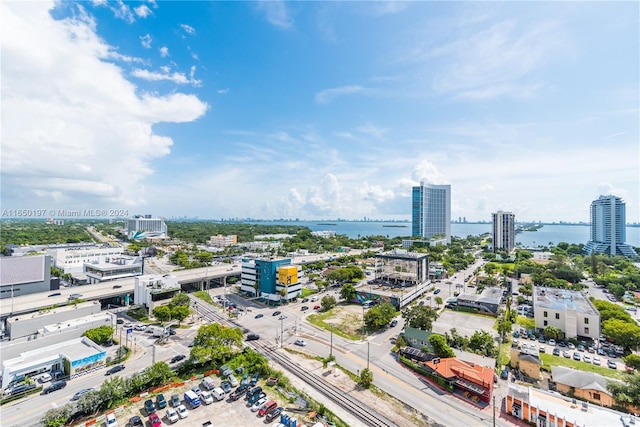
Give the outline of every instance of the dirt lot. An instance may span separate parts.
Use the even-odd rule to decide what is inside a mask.
[[[487,331],[496,337],[498,332],[493,329],[496,319],[492,317],[448,310],[444,310],[433,325],[433,331],[437,333],[442,334],[451,330],[451,328],[456,328],[457,332],[462,336],[471,337],[475,331]]]

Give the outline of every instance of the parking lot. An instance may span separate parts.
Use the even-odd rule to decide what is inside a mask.
[[[496,319],[492,317],[448,310],[444,310],[433,325],[433,332],[441,334],[450,333],[451,328],[455,328],[460,335],[470,337],[477,331],[487,331],[493,335],[497,335],[493,327],[495,323]]]
[[[258,417],[257,412],[252,412],[250,408],[246,406],[247,401],[242,397],[233,402],[227,395],[223,401],[215,401],[209,405],[201,404],[198,408],[192,409],[183,399],[184,392],[199,385],[201,380],[187,382],[185,386],[169,390],[163,393],[169,403],[172,395],[177,394],[183,404],[187,407],[188,413],[187,418],[176,421],[175,425],[184,427],[199,426],[208,421],[214,426],[257,426],[274,425],[279,421],[279,417],[270,423],[266,422],[265,417]],[[149,396],[136,403],[131,405],[117,414],[119,425],[130,426],[129,419],[136,415],[142,419],[145,426],[150,425],[144,406],[145,400],[151,399],[155,402],[155,396]],[[156,411],[164,425],[173,425],[166,415],[168,407]],[[272,392],[267,390],[267,398],[275,400],[280,404],[284,402]],[[221,381],[216,377],[215,381],[218,385]]]

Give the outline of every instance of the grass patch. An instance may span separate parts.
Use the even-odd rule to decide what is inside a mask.
[[[359,333],[362,329],[358,329],[354,331],[352,327],[354,324],[361,325],[362,322],[360,317],[355,314],[351,314],[344,319],[339,323],[334,323],[326,322],[326,320],[334,317],[342,311],[341,307],[336,307],[325,312],[314,314],[307,316],[307,320],[311,323],[328,331],[331,331],[331,325],[333,325],[333,333],[347,339],[354,340],[360,340],[363,336]]]
[[[310,289],[306,288],[302,288],[301,297],[304,298],[305,298],[316,293],[318,292],[315,290]]]
[[[213,300],[209,294],[205,291],[198,291],[194,292],[194,294],[196,297],[210,304],[214,304]]]
[[[500,371],[504,365],[509,365],[510,361],[510,354],[511,346],[510,342],[505,342],[507,343],[502,343],[499,347],[499,351],[496,370]]]
[[[560,366],[572,368],[584,371],[593,372],[611,378],[622,379],[624,372],[619,370],[614,370],[604,366],[597,366],[587,362],[573,360],[572,358],[567,358],[560,356],[554,356],[550,354],[540,353],[540,355],[543,365],[554,366]],[[605,359],[600,361],[606,363]]]

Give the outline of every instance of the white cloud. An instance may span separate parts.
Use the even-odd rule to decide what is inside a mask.
[[[168,67],[161,67],[161,72],[157,72],[144,69],[134,69],[131,73],[132,76],[149,81],[170,81],[177,84],[191,84],[198,87],[202,81],[194,79],[195,70],[193,66],[191,69],[189,78],[184,73],[178,72],[174,72],[172,73],[168,71]]]
[[[222,89],[218,89],[217,92],[219,94],[224,94],[229,93],[230,89],[228,88],[224,88]]]
[[[320,182],[320,186],[312,186],[307,191],[305,206],[305,210],[312,215],[340,215],[342,210],[341,201],[341,187],[336,176],[331,173],[327,173]]]
[[[417,183],[413,184],[416,185],[420,182],[424,181],[425,183],[437,185],[450,184],[447,179],[446,176],[439,171],[435,164],[426,159],[422,159],[414,168],[411,175],[412,179]]]
[[[356,128],[357,131],[364,134],[378,139],[383,139],[384,135],[390,129],[379,127],[371,123],[367,123],[363,125]]]
[[[140,39],[142,46],[148,49],[151,48],[152,40],[152,36],[151,38],[150,34],[147,34],[143,36],[140,36]]]
[[[331,102],[334,99],[341,96],[351,94],[359,94],[367,93],[370,89],[357,85],[348,85],[334,88],[326,89],[316,93],[315,97],[315,101],[322,104]]]
[[[290,16],[285,2],[281,0],[260,0],[257,4],[258,11],[262,12],[269,23],[281,29],[290,29],[293,25],[293,20]]]
[[[190,35],[194,35],[196,34],[196,30],[192,26],[185,24],[180,24],[181,28],[187,33]]]
[[[142,18],[146,18],[148,16],[153,14],[153,13],[149,7],[145,5],[141,5],[138,7],[134,8],[134,11],[137,16]]]
[[[167,155],[173,142],[171,138],[153,133],[153,124],[161,122],[191,122],[206,113],[207,105],[194,96],[177,93],[166,96],[146,94],[140,96],[136,87],[126,79],[121,68],[105,60],[114,49],[97,36],[93,21],[85,15],[56,21],[49,12],[55,7],[55,2],[3,2],[0,7],[3,18],[1,37],[3,59],[2,146],[2,197],[4,206],[17,205],[24,199],[52,208],[72,208],[80,206],[120,207],[145,204],[144,179],[153,173],[152,160]]]
[[[409,6],[409,2],[404,0],[392,0],[388,1],[378,1],[371,3],[372,9],[374,15],[379,15],[396,14],[401,12],[405,10]]]
[[[160,48],[159,51],[162,58],[169,56],[169,50],[167,46],[164,46]]]

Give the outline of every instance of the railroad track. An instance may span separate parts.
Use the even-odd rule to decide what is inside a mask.
[[[285,355],[277,352],[267,344],[258,341],[254,341],[248,344],[266,357],[280,364],[316,390],[320,392],[340,406],[351,413],[354,417],[362,421],[364,426],[371,427],[397,427],[395,424],[382,415],[371,409],[359,400],[335,386],[308,372],[298,365]],[[213,310],[194,297],[191,299],[198,302],[198,310],[203,317],[210,321],[215,321],[231,327],[239,327],[239,325]]]

